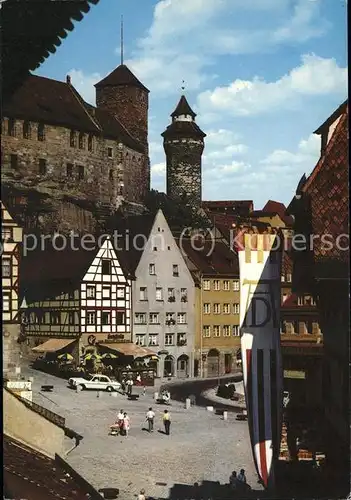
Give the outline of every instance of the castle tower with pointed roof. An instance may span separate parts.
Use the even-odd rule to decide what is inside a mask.
[[[173,121],[162,134],[164,141],[164,148],[166,156],[167,172],[167,195],[171,198],[186,203],[195,209],[200,209],[202,198],[202,185],[201,160],[204,147],[204,139],[206,135],[195,122],[196,115],[190,106],[185,96],[182,95],[178,104],[171,116]]]
[[[145,161],[139,173],[140,181],[140,187],[144,194],[142,198],[146,195],[150,188],[150,166],[148,148],[148,121],[149,91],[137,78],[126,65],[120,64],[117,68],[95,85],[96,91],[96,102],[97,108],[107,111],[118,119],[118,120],[137,141],[143,146],[145,153]]]

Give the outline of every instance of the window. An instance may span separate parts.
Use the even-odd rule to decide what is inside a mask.
[[[102,325],[110,325],[111,321],[111,313],[109,312],[102,312],[101,317],[102,321]]]
[[[46,159],[39,159],[39,174],[41,175],[45,175],[47,170],[46,161]]]
[[[83,133],[79,133],[79,138],[78,143],[79,149],[84,149],[85,145],[85,137]]]
[[[113,149],[112,147],[108,147],[107,152],[108,150],[108,158],[113,158]]]
[[[30,139],[31,135],[31,133],[30,122],[26,121],[24,121],[23,124],[23,138],[28,139]]]
[[[304,298],[301,296],[298,297],[298,301],[297,301],[299,306],[303,306],[304,304]]]
[[[4,278],[11,277],[11,258],[5,257],[3,257],[2,260],[2,277]]]
[[[179,272],[178,265],[173,265],[173,276],[174,276],[178,277],[179,276]]]
[[[11,167],[13,170],[17,170],[18,166],[18,156],[14,154],[11,154],[10,157],[10,161]]]
[[[135,313],[135,324],[146,324],[146,313]]]
[[[147,288],[145,287],[140,287],[139,299],[142,301],[148,300],[147,299]]]
[[[187,302],[187,288],[181,288],[181,300],[185,302],[186,300]]]
[[[93,285],[88,285],[87,288],[87,293],[86,291],[87,298],[91,298],[94,299],[96,295],[96,287]]]
[[[169,333],[165,334],[165,346],[170,346],[174,345],[174,334],[167,334]]]
[[[44,124],[40,123],[38,125],[37,133],[37,137],[39,141],[44,141],[45,139],[45,129]]]
[[[68,292],[68,299],[75,299],[75,291],[73,290],[72,292],[72,290]]]
[[[117,311],[116,314],[116,324],[119,325],[125,325],[125,313],[121,311]]]
[[[224,305],[223,303],[223,313],[226,314],[230,314],[230,305],[229,303],[225,303]]]
[[[44,324],[45,322],[45,313],[42,311],[38,311],[37,314],[38,323],[40,324]],[[73,315],[75,314],[73,313],[72,313]],[[74,323],[75,322],[71,323],[74,324]],[[74,319],[74,316],[73,317]]]
[[[220,325],[214,325],[213,329],[214,331],[214,337],[219,337],[221,332],[221,328]]]
[[[153,275],[157,274],[155,272],[155,264],[149,264],[149,275]]]
[[[102,274],[105,275],[110,275],[111,273],[111,261],[106,259],[102,259]]]
[[[290,282],[292,281],[292,276],[289,272],[287,275],[287,281]]]
[[[149,346],[157,346],[159,342],[158,341],[158,334],[149,334]]]
[[[315,306],[315,302],[312,296],[308,295],[307,294],[304,298],[304,305],[309,306]]]
[[[76,132],[72,130],[70,132],[70,147],[75,147],[76,145]]]
[[[8,122],[8,135],[14,137],[15,137],[15,120],[13,119],[9,119]]]
[[[224,325],[223,328],[223,336],[226,337],[230,337],[231,335],[231,330],[230,325]]]
[[[68,321],[69,325],[74,325],[75,323],[75,313],[73,312],[69,312],[68,315]],[[41,323],[40,319],[39,322],[40,323]]]
[[[90,134],[88,137],[88,151],[93,151],[93,136]]]
[[[210,314],[211,312],[211,307],[210,303],[204,303],[204,314]]]
[[[215,291],[219,291],[220,289],[220,280],[214,280],[214,289]]]
[[[162,301],[163,299],[163,289],[161,288],[156,288],[156,300],[158,301]]]
[[[84,179],[84,166],[78,165],[78,179],[80,180]]]
[[[143,334],[137,334],[136,337],[136,345],[143,346],[145,346],[145,340],[146,336]]]
[[[234,303],[236,304],[233,304],[233,313],[235,314],[239,314],[240,312],[240,305],[238,303]]]
[[[239,325],[233,325],[232,330],[233,336],[240,336],[240,330]]]
[[[87,325],[96,325],[96,312],[94,311],[88,311],[87,314]]]
[[[177,318],[178,316],[178,324],[185,324],[186,322],[186,313],[178,313]]]
[[[187,345],[186,333],[178,333],[177,336],[177,345],[179,346],[183,346]]]
[[[71,163],[67,163],[66,168],[66,173],[67,177],[71,178],[73,175],[73,164]]]
[[[111,168],[109,171],[109,180],[111,180],[112,182],[113,178],[113,171]]]
[[[210,280],[204,280],[203,283],[203,289],[206,290],[210,290]]]
[[[173,288],[168,288],[168,301],[171,302],[175,302],[175,289]]]
[[[215,303],[214,306],[214,314],[220,314],[221,310],[220,305],[219,303]]]
[[[175,321],[175,313],[166,313],[166,324],[173,324],[177,323]]]
[[[230,291],[230,281],[228,280],[224,280],[223,283],[223,290],[228,291]]]
[[[203,337],[210,337],[210,327],[209,325],[205,325],[204,327],[203,325]]]
[[[60,313],[56,311],[51,311],[50,314],[50,323],[54,325],[58,325],[60,322]]]
[[[125,287],[118,287],[117,290],[117,298],[120,299],[124,299],[125,297]]]
[[[150,313],[149,316],[149,320],[150,324],[159,324],[159,314],[157,313]]]
[[[239,291],[240,287],[239,282],[239,280],[234,280],[233,283],[233,290],[235,291]]]
[[[102,289],[102,298],[105,299],[110,299],[111,297],[111,287],[109,287],[103,286]]]
[[[281,276],[281,282],[285,282],[285,276],[283,273]]]
[[[3,311],[6,312],[10,311],[10,294],[6,293],[3,293],[2,302],[3,302],[2,307]]]
[[[2,240],[4,241],[8,241],[12,239],[12,230],[11,228],[2,226]]]

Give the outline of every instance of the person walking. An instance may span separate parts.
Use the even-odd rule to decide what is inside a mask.
[[[232,473],[229,479],[229,485],[231,490],[236,490],[237,488],[237,475],[236,471],[232,471]]]
[[[150,407],[146,415],[146,419],[148,423],[148,430],[150,433],[153,432],[154,422],[155,414],[151,407]]]
[[[123,428],[124,434],[127,438],[128,437],[130,428],[130,419],[126,412],[124,412],[123,419]]]
[[[170,415],[168,411],[169,410],[164,410],[163,419],[164,426],[166,435],[170,435],[170,428],[171,422]]]
[[[145,490],[143,489],[141,490],[140,491],[140,492],[137,498],[137,500],[146,500],[145,494]]]
[[[131,378],[127,380],[127,396],[128,396],[132,395],[132,391],[133,381]]]

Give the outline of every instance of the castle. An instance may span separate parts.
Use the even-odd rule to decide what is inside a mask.
[[[143,201],[150,188],[150,166],[148,142],[148,123],[149,91],[126,65],[122,64],[96,84],[96,107],[86,103],[72,84],[70,76],[63,82],[31,74],[3,107],[2,134],[2,177],[3,201],[24,228],[47,233],[76,231],[96,233],[107,218],[123,207],[134,213],[144,213]],[[201,159],[205,135],[195,123],[195,114],[183,95],[172,115],[172,123],[162,135],[167,159],[167,193],[173,200],[184,201],[190,206],[201,207]]]

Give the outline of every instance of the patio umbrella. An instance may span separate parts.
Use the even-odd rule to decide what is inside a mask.
[[[106,353],[101,356],[102,359],[117,359],[118,357],[118,356],[112,353]]]
[[[68,360],[72,360],[74,359],[72,355],[68,353],[64,353],[60,355],[57,358],[61,360],[68,361]]]
[[[101,356],[96,354],[95,354],[91,353],[93,354],[88,354],[83,358],[86,360],[94,360],[98,361],[101,360]]]

